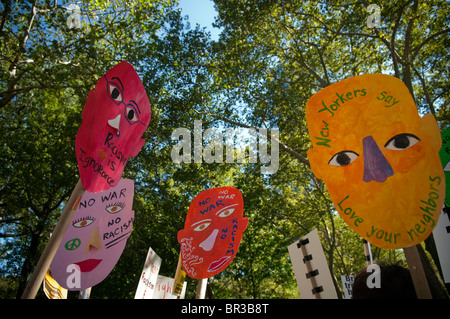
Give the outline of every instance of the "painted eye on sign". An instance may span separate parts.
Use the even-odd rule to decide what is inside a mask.
[[[95,87],[89,94],[83,111],[82,122],[77,135],[75,144],[78,166],[82,183],[85,190],[91,193],[100,192],[117,185],[122,175],[125,166],[129,158],[137,156],[145,141],[141,137],[150,122],[151,114],[150,104],[144,87],[138,75],[132,66],[126,62],[121,62],[100,78]]]
[[[243,197],[239,190],[233,187],[220,187],[207,190],[201,193],[191,202],[185,222],[185,227],[177,233],[178,241],[181,245],[181,250],[182,268],[191,278],[198,279],[202,279],[211,277],[223,271],[233,260],[238,250],[242,237],[242,233],[246,230],[248,223],[248,218],[243,218]]]
[[[445,194],[445,179],[438,153],[442,143],[440,132],[436,121],[431,114],[420,117],[410,92],[400,79],[387,75],[379,74],[367,74],[353,77],[328,86],[311,97],[306,106],[306,116],[309,133],[313,147],[307,152],[312,170],[316,176],[324,181],[335,207],[346,223],[362,237],[378,247],[393,249],[413,246],[426,239],[431,233],[437,222]]]
[[[89,288],[103,281],[113,269],[121,255],[128,239],[131,234],[134,220],[134,212],[132,208],[134,193],[134,182],[129,179],[121,179],[117,186],[100,193],[93,193],[85,192],[81,199],[50,266],[51,273],[55,280],[63,287],[69,290],[80,290]],[[68,286],[67,280],[71,274],[67,270],[70,265],[76,265],[80,272],[79,287]]]

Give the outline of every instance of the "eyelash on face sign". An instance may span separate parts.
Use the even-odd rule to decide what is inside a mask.
[[[125,204],[121,202],[116,203],[108,205],[105,209],[110,213],[113,214],[120,212],[125,206]]]
[[[391,150],[397,151],[401,151],[409,148],[418,143],[421,140],[416,136],[409,133],[403,133],[394,136],[385,143],[384,147]],[[334,166],[346,166],[350,164],[360,156],[354,151],[347,150],[336,153],[329,161],[328,164]]]
[[[406,133],[402,133],[404,134],[399,134],[390,139],[384,146],[385,147],[392,150],[403,150],[411,147],[419,142],[420,140],[419,138],[412,134]]]
[[[236,206],[239,204],[234,204],[223,208],[214,214],[217,216],[223,218],[227,217],[233,214],[235,210],[235,209],[230,207]],[[209,227],[211,224],[212,220],[210,219],[207,219],[200,221],[193,224],[190,226],[193,227],[194,225],[198,225],[192,230],[197,231],[202,231]]]
[[[95,220],[95,218],[94,217],[86,216],[81,218],[80,218],[74,221],[73,221],[72,225],[77,228],[80,228],[88,226],[94,222]]]
[[[333,156],[328,163],[329,165],[338,166],[346,166],[352,163],[359,155],[356,153],[352,151],[341,151]]]
[[[239,205],[237,204],[234,204],[227,206],[216,212],[215,215],[219,215],[217,216],[224,218],[222,217],[227,217],[231,215],[234,211],[235,209],[230,207],[233,207]]]
[[[204,222],[200,224],[196,227],[195,226],[194,231],[202,231],[209,227],[210,223],[211,225],[210,219],[209,222]],[[195,225],[194,223],[193,225]]]

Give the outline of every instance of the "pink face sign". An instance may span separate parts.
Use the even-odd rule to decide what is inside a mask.
[[[183,269],[191,278],[198,279],[209,278],[223,271],[233,260],[238,250],[242,237],[242,233],[246,230],[248,223],[248,218],[243,218],[243,197],[239,190],[233,187],[220,187],[207,190],[201,193],[191,202],[185,222],[185,228],[179,231],[177,236],[178,240],[181,245],[181,256]]]
[[[72,219],[50,266],[51,273],[55,280],[63,287],[69,290],[80,290],[89,288],[103,281],[112,270],[120,257],[132,230],[134,218],[132,207],[134,192],[134,182],[129,179],[121,179],[117,186],[100,193],[85,193],[80,201]]]
[[[125,165],[130,157],[135,157],[146,142],[141,137],[150,122],[151,110],[148,98],[143,85],[138,75],[132,66],[126,62],[121,62],[107,72],[97,83],[94,90],[89,93],[82,115],[82,122],[77,135],[75,145],[78,165],[80,176],[84,189],[91,193],[101,192],[117,185],[122,175]]]

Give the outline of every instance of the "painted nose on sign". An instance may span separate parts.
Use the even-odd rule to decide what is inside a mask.
[[[99,234],[98,229],[99,228],[95,227],[91,235],[86,248],[85,252],[87,252],[91,249],[100,249],[101,247],[101,243]]]
[[[200,247],[204,249],[206,251],[210,251],[213,247],[215,243],[215,241],[219,231],[220,230],[216,229],[208,236],[208,238],[203,241],[199,246]]]
[[[368,136],[363,139],[364,165],[364,171],[363,178],[364,182],[369,182],[373,180],[377,182],[384,182],[388,177],[393,175],[394,171],[378,146],[372,136]]]

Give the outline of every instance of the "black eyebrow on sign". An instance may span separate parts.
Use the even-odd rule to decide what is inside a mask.
[[[141,112],[138,105],[134,100],[130,100],[130,102],[133,102],[136,106],[140,115]]]
[[[118,77],[113,77],[110,79],[117,79],[119,82],[122,88],[122,91],[124,91],[124,89],[123,85],[121,81]]]

